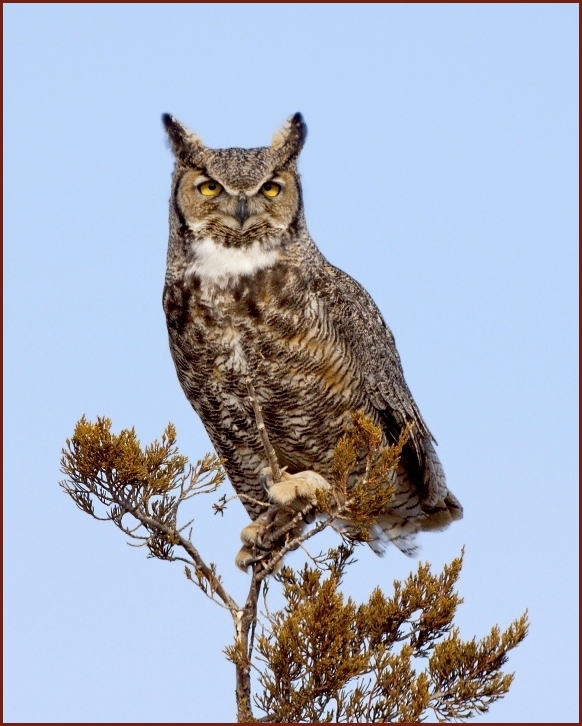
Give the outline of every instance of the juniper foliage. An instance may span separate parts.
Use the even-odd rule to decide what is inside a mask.
[[[272,533],[273,550],[259,553],[251,571],[248,596],[241,606],[230,596],[214,564],[205,562],[191,538],[191,519],[181,520],[186,502],[203,494],[215,493],[225,477],[220,458],[208,454],[192,466],[177,449],[175,427],[169,423],[160,440],[142,448],[133,429],[113,434],[110,419],[80,420],[62,452],[61,468],[65,478],[60,485],[82,511],[97,519],[113,522],[135,545],[146,547],[151,557],[183,563],[186,577],[232,616],[235,642],[224,651],[234,665],[238,722],[334,722],[345,723],[420,722],[430,717],[440,721],[463,721],[488,710],[493,703],[507,694],[514,675],[502,671],[510,651],[526,637],[528,627],[527,612],[502,631],[495,625],[483,639],[463,640],[453,621],[461,599],[455,589],[462,567],[462,554],[435,576],[426,562],[403,582],[396,581],[389,596],[376,587],[367,601],[359,604],[341,592],[342,579],[348,567],[354,566],[354,547],[368,539],[371,526],[394,492],[386,485],[388,473],[396,464],[409,432],[405,431],[396,445],[382,450],[379,428],[359,412],[336,448],[332,491],[317,493],[317,521],[309,530],[297,530],[295,521],[313,515],[312,511],[295,512],[284,528]],[[284,555],[331,526],[342,539],[341,544],[297,571],[282,565]],[[261,589],[273,579],[280,584],[285,605],[278,611],[261,614],[258,606]],[[367,469],[355,486],[348,488],[347,483],[356,461],[364,455]],[[229,500],[223,495],[212,507],[222,514]],[[256,675],[254,694],[251,679],[252,669]]]

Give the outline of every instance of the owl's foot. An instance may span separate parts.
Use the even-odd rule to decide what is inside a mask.
[[[305,524],[313,520],[313,515],[308,511],[317,503],[316,490],[330,490],[330,484],[320,475],[313,471],[305,471],[291,475],[284,471],[280,482],[273,483],[270,467],[261,472],[260,481],[267,491],[270,499],[274,504],[254,521],[242,530],[241,535],[243,546],[234,560],[239,568],[245,570],[251,565],[266,557],[274,547],[282,544],[286,540],[295,538],[303,531]],[[304,516],[286,531],[284,535],[277,538],[277,533],[291,523],[298,513],[305,510]]]
[[[251,565],[266,558],[277,544],[282,543],[281,537],[277,538],[277,533],[291,523],[297,513],[293,510],[274,505],[243,529],[240,536],[243,544],[235,559],[235,565],[245,571]],[[286,532],[285,536],[293,538],[300,534],[306,524],[301,520],[293,524]]]
[[[331,486],[326,479],[314,471],[308,470],[292,474],[282,471],[280,482],[273,483],[270,474],[270,469],[264,469],[261,476],[266,478],[269,499],[276,504],[291,508],[297,511],[303,510],[308,504],[315,505],[317,501],[316,496],[316,490],[330,490]]]

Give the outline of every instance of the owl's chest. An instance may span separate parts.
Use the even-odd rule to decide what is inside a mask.
[[[203,283],[195,278],[166,289],[164,302],[174,357],[191,368],[190,375],[226,379],[246,373],[250,368],[257,373],[266,372],[271,376],[282,370],[299,365],[316,339],[321,339],[321,324],[325,306],[297,268],[280,266],[243,279],[235,285],[222,287]]]
[[[349,412],[363,407],[362,393],[364,388],[356,359],[334,323],[327,298],[319,293],[298,268],[287,271],[268,270],[232,288],[213,288],[203,285],[167,287],[164,298],[172,353],[181,385],[191,403],[205,424],[217,449],[238,439],[262,452],[262,443],[254,434],[254,415],[248,399],[247,374],[253,383],[271,439],[283,461],[299,470],[313,468],[314,460],[308,456],[298,460],[296,451],[332,452]]]

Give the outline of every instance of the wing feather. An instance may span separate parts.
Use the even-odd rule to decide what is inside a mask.
[[[418,454],[424,454],[424,439],[434,440],[419,410],[405,381],[401,361],[395,344],[394,337],[369,293],[355,280],[346,273],[325,261],[316,278],[317,290],[327,300],[329,314],[336,329],[344,342],[356,357],[362,370],[369,399],[376,409],[394,420],[395,427],[389,433],[393,439],[397,437],[402,427],[411,422],[415,424],[412,433],[413,444]]]

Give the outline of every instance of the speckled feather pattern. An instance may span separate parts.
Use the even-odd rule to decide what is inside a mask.
[[[387,444],[395,441],[404,425],[414,421],[412,440],[406,445],[395,481],[398,490],[393,504],[379,525],[374,550],[381,553],[386,537],[408,554],[414,550],[413,539],[418,529],[441,529],[462,515],[462,507],[449,491],[429,432],[406,384],[394,340],[375,303],[361,285],[326,260],[311,239],[305,223],[296,160],[307,131],[300,116],[294,116],[276,137],[271,148],[211,150],[170,116],[164,118],[176,159],[170,204],[170,233],[165,286],[163,298],[172,355],[182,390],[201,419],[217,452],[225,459],[227,474],[253,520],[263,511],[253,500],[266,501],[266,493],[259,481],[260,471],[267,465],[243,377],[249,373],[263,411],[267,431],[281,463],[291,473],[312,469],[329,479],[334,448],[354,410],[362,410],[382,426]],[[220,183],[226,189],[213,206],[183,184],[191,168]],[[230,222],[227,191],[252,198],[256,215],[239,228]],[[276,174],[284,188],[275,205],[256,197],[256,187]],[[236,248],[237,254],[225,253],[225,248]],[[217,264],[212,266],[212,254],[217,255]]]

